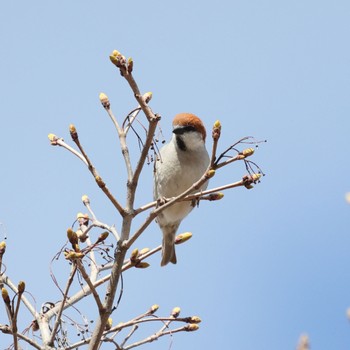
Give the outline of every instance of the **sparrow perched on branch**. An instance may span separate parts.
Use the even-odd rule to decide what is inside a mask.
[[[175,116],[173,123],[173,134],[170,142],[161,148],[159,156],[155,163],[154,174],[154,199],[157,200],[178,196],[192,186],[204,174],[208,167],[210,161],[208,153],[205,147],[206,131],[201,119],[194,115],[189,113],[182,113]],[[193,202],[189,201],[182,201],[176,203],[158,214],[157,221],[163,233],[161,267],[170,262],[174,264],[177,262],[174,243],[177,230],[182,220],[190,213],[193,208]],[[199,189],[204,191],[207,187],[208,181]]]

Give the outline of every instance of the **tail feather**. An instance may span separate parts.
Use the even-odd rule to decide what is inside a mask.
[[[170,262],[176,265],[177,261],[175,249],[175,235],[180,223],[176,223],[176,224],[167,225],[161,227],[163,233],[162,250],[162,255],[161,266],[165,266],[166,265]]]

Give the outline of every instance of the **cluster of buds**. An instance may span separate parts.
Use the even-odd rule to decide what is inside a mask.
[[[120,69],[121,75],[125,75],[126,73],[130,74],[132,72],[133,68],[133,61],[131,57],[127,59],[126,58],[126,57],[122,55],[119,51],[115,50],[113,50],[112,54],[109,56],[111,61],[114,65]]]
[[[239,152],[238,157],[240,159],[244,159],[251,156],[255,152],[254,148],[249,148],[245,149],[243,151]]]
[[[136,247],[132,252],[130,256],[129,260],[132,265],[133,266],[137,268],[147,268],[151,265],[149,263],[142,261],[143,256],[146,254],[151,250],[148,248],[144,248],[141,250],[139,251]]]
[[[212,135],[213,140],[218,140],[220,138],[221,132],[221,124],[219,120],[215,121],[215,122],[213,126]]]
[[[80,249],[78,243],[79,243],[79,239],[77,233],[70,228],[68,228],[67,231],[67,235],[68,239],[72,246],[75,252],[80,252]]]
[[[260,181],[261,175],[262,174],[256,173],[250,175],[246,175],[242,178],[243,184],[247,189],[252,189],[253,187],[253,183],[255,184]]]
[[[68,250],[64,252],[65,258],[72,261],[73,260],[80,259],[84,257],[84,253],[82,252],[81,251],[78,242],[79,244],[79,239],[77,233],[70,228],[68,228],[67,231],[67,235],[68,239],[72,246],[73,250]]]

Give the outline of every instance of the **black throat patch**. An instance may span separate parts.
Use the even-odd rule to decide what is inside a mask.
[[[178,148],[182,151],[186,151],[187,149],[186,145],[181,136],[177,135],[176,136],[176,140]]]

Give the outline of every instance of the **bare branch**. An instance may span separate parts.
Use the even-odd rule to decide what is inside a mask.
[[[18,333],[18,338],[26,342],[35,348],[39,350],[43,350],[41,346],[36,342],[30,338],[24,335],[25,334]],[[12,334],[12,332],[11,328],[7,325],[1,325],[0,323],[0,331],[5,334]]]
[[[79,271],[82,275],[82,276],[89,287],[92,293],[98,307],[99,312],[100,314],[104,312],[104,308],[100,299],[99,295],[96,290],[95,287],[91,281],[82,263],[78,258],[76,261],[77,268],[78,266]]]
[[[60,304],[57,314],[55,323],[52,330],[50,339],[49,344],[53,344],[56,334],[57,331],[61,321],[61,317],[68,297],[68,293],[74,278],[75,274],[77,270],[77,265],[75,264],[72,268],[64,293],[62,301]]]

